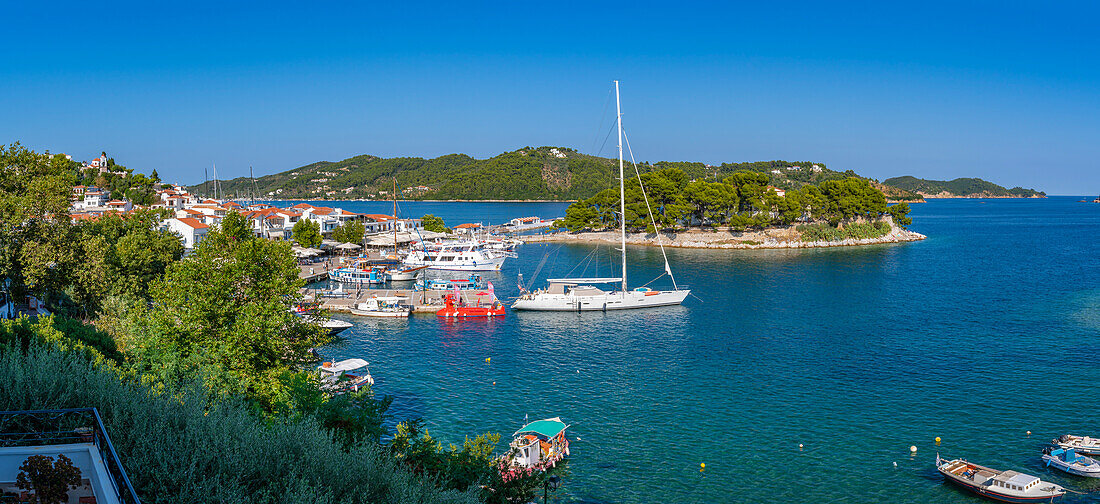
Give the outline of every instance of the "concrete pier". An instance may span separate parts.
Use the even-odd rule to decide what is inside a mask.
[[[454,291],[442,291],[438,290],[420,291],[409,289],[389,289],[361,288],[357,297],[355,287],[344,285],[345,294],[340,297],[333,297],[321,296],[318,300],[322,309],[334,312],[348,312],[357,304],[373,297],[397,297],[405,299],[402,303],[413,307],[413,313],[434,313],[444,306],[443,296]],[[494,296],[487,295],[477,296],[478,293],[488,293],[484,290],[460,291],[462,299],[470,306],[478,302],[479,298],[482,305],[492,304]],[[302,290],[308,300],[312,300],[314,295],[321,292],[310,289]]]

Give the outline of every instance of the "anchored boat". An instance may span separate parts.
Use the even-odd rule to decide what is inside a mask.
[[[492,250],[484,248],[479,242],[453,242],[451,243],[434,244],[419,250],[412,250],[405,259],[404,264],[408,267],[426,266],[430,269],[437,270],[472,271],[499,271],[508,257],[515,257],[515,253],[502,250]]]
[[[364,359],[353,358],[335,362],[325,362],[318,367],[321,377],[321,389],[332,394],[339,394],[351,391],[357,391],[361,388],[369,386],[374,384],[374,380],[367,368],[368,364]]]
[[[351,309],[351,313],[355,315],[374,317],[408,317],[411,310],[410,306],[400,304],[406,298],[396,297],[372,297],[366,301],[358,304],[356,307]]]
[[[1079,476],[1100,478],[1100,463],[1089,457],[1078,455],[1073,448],[1066,449],[1047,447],[1043,451],[1043,459],[1048,467],[1053,467],[1067,473]]]
[[[1009,470],[1002,471],[971,463],[963,459],[943,460],[937,453],[936,464],[937,470],[949,481],[965,488],[983,497],[1004,502],[1024,503],[1033,502],[1051,502],[1055,499],[1063,496],[1067,490],[1056,484],[1043,481],[1037,477]]]
[[[1064,449],[1068,449],[1072,448],[1078,453],[1093,456],[1100,456],[1100,438],[1094,438],[1087,436],[1064,435],[1059,438],[1052,441],[1055,444]]]
[[[659,233],[657,235],[664,261],[664,272],[672,279],[673,290],[654,290],[644,287],[629,290],[627,284],[626,227],[625,183],[624,174],[622,115],[619,103],[619,83],[615,81],[617,120],[619,135],[618,149],[620,180],[620,223],[622,278],[595,278],[551,279],[547,288],[524,293],[512,304],[512,309],[542,311],[600,311],[657,307],[682,304],[691,290],[677,288]],[[621,290],[607,292],[594,286],[600,284],[611,284],[621,282]],[[639,174],[639,182],[648,210],[649,203]],[[656,229],[651,210],[649,211],[650,219]]]
[[[479,301],[473,305],[464,304],[455,293],[448,293],[445,297],[445,307],[437,311],[437,316],[444,318],[480,318],[501,317],[505,317],[505,307],[500,301],[495,299],[489,304],[483,305]]]
[[[366,262],[361,260],[357,260],[346,266],[329,271],[329,279],[342,283],[359,284],[380,284],[385,282],[384,269],[379,267],[371,266]]]
[[[513,475],[531,470],[545,470],[554,466],[565,457],[569,455],[569,442],[566,437],[565,432],[568,426],[558,417],[534,421],[523,426],[513,434],[513,439],[509,446],[509,451],[502,457],[501,471],[506,480]]]

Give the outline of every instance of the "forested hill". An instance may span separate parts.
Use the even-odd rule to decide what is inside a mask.
[[[462,154],[451,154],[432,159],[408,157],[390,158],[362,155],[335,162],[322,161],[276,174],[255,178],[255,197],[277,199],[390,199],[394,176],[404,199],[535,200],[576,200],[588,198],[616,183],[618,168],[616,159],[591,156],[563,147],[524,148],[481,160]],[[768,174],[771,184],[783,189],[795,189],[808,184],[817,185],[827,180],[837,180],[856,175],[850,171],[838,172],[827,169],[823,163],[775,161],[740,163],[726,163],[716,166],[692,162],[641,163],[638,168],[642,173],[673,167],[681,169],[692,179],[720,180],[741,169]],[[219,182],[220,196],[245,197],[253,193],[253,181],[243,177]],[[203,196],[212,194],[212,186],[198,184],[188,189]]]
[[[1009,189],[979,178],[959,178],[949,181],[942,181],[922,179],[911,176],[903,176],[886,179],[882,183],[889,186],[917,193],[930,198],[1023,198],[1046,197],[1046,193],[1030,189],[1016,187]]]

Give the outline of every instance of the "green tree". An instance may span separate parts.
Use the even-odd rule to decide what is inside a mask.
[[[303,247],[310,248],[315,248],[321,245],[322,239],[320,232],[320,225],[307,219],[302,218],[292,227],[292,236],[295,242]]]
[[[288,308],[302,297],[299,290],[304,284],[288,244],[251,237],[239,241],[225,229],[215,227],[190,256],[169,266],[163,279],[154,283],[152,309],[135,311],[135,317],[149,321],[126,336],[124,343],[136,356],[137,371],[167,382],[176,382],[199,378],[214,394],[241,395],[250,399],[267,411],[273,411],[288,402],[296,366],[307,354],[307,350],[325,344],[329,339],[325,330],[294,315]]]
[[[65,454],[60,454],[55,462],[52,457],[41,455],[33,455],[27,458],[20,467],[16,480],[17,487],[24,490],[33,490],[34,494],[32,502],[43,504],[61,504],[68,501],[68,490],[77,488],[81,481],[81,472]]]
[[[353,243],[357,244],[363,241],[365,231],[365,227],[363,223],[357,220],[352,220],[344,223],[335,229],[332,234],[333,239],[340,242]]]
[[[912,220],[908,215],[910,208],[908,202],[902,202],[895,204],[888,207],[887,212],[898,226],[905,227],[909,226],[912,222]]]
[[[432,214],[427,214],[422,217],[422,225],[425,230],[435,232],[446,233],[450,233],[452,230],[446,227],[443,219]]]

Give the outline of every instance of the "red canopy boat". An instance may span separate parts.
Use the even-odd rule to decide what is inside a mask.
[[[481,305],[480,302],[473,306],[469,306],[462,303],[456,304],[456,298],[454,294],[448,293],[445,298],[445,307],[437,312],[437,317],[452,318],[477,318],[500,317],[505,316],[505,307],[499,300],[495,300],[491,305]]]

